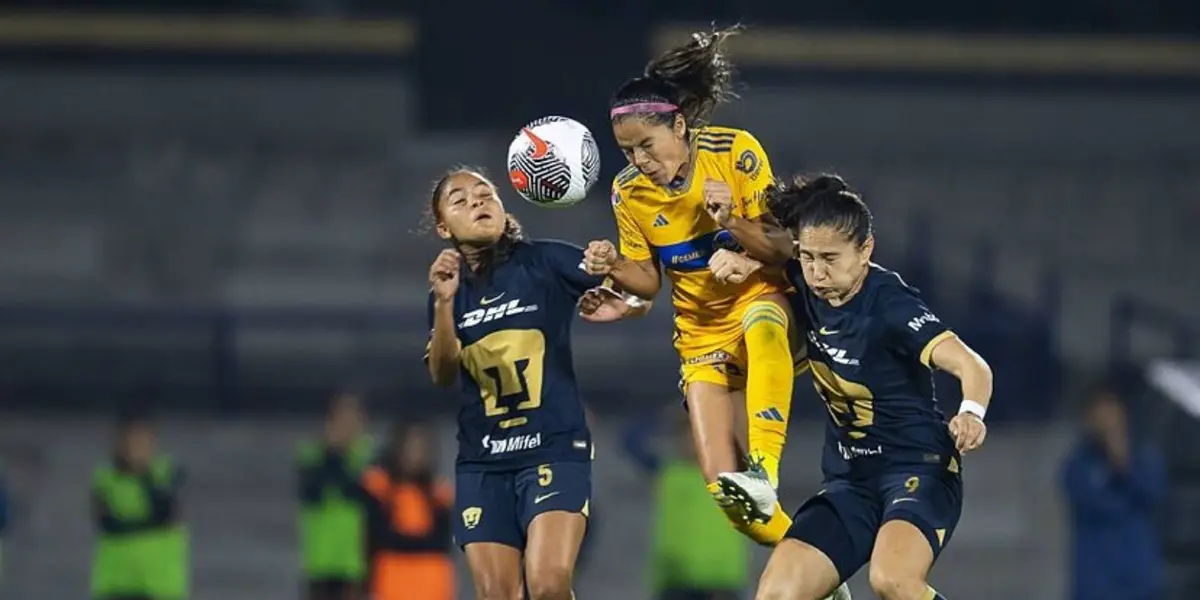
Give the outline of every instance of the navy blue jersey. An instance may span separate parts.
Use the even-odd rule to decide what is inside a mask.
[[[805,286],[799,263],[793,260],[787,266],[787,277],[797,290],[791,297],[795,315],[807,327],[808,356],[815,387],[827,405],[829,416],[822,466],[826,476],[872,476],[895,465],[909,467],[925,464],[957,471],[959,460],[943,414],[938,408],[929,363],[934,346],[953,334],[924,303],[916,289],[906,285],[899,275],[872,264],[859,292],[842,306],[834,307],[813,293]]]
[[[509,258],[496,266],[490,276],[473,279],[464,266],[454,304],[457,339],[461,343],[459,389],[461,400],[458,416],[458,469],[466,471],[503,471],[554,462],[591,460],[591,442],[574,370],[570,340],[571,324],[578,311],[576,302],[587,289],[603,284],[603,278],[587,275],[581,268],[583,250],[570,244],[554,241],[517,242]],[[433,327],[433,295],[429,298],[429,323]]]

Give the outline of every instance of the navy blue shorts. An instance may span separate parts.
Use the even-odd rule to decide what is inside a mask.
[[[528,526],[537,515],[551,511],[564,511],[588,515],[591,490],[591,461],[553,463],[502,472],[457,472],[456,478],[454,539],[460,548],[472,543],[483,542],[499,543],[519,549],[524,549]]]
[[[963,497],[962,483],[960,475],[946,472],[893,472],[862,480],[834,479],[826,481],[824,489],[808,501],[796,512],[787,536],[815,547],[831,559],[844,583],[869,561],[878,531],[885,522],[898,519],[913,524],[924,534],[932,549],[935,560],[951,538],[960,517]]]

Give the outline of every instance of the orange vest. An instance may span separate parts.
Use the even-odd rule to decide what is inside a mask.
[[[450,556],[452,489],[448,483],[439,481],[432,486],[395,480],[381,467],[372,467],[363,474],[363,486],[376,502],[371,529],[371,592],[374,600],[454,600],[454,573]]]

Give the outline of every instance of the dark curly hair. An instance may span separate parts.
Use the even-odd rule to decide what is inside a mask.
[[[873,233],[873,218],[869,209],[859,195],[850,188],[843,178],[835,174],[821,174],[812,177],[798,176],[790,182],[777,182],[768,189],[766,198],[769,211],[781,226],[797,232],[805,228],[827,226],[839,231],[858,246],[862,246]]]
[[[717,105],[735,96],[731,90],[733,67],[724,53],[725,40],[741,31],[741,26],[736,25],[725,29],[693,33],[689,42],[669,50],[646,65],[643,75],[626,81],[615,92],[610,103],[610,113],[613,123],[632,115],[669,126],[677,115],[682,115],[689,128],[694,129],[707,125]]]

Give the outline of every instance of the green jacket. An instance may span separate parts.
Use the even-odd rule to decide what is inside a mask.
[[[366,519],[360,482],[361,474],[374,457],[373,442],[364,436],[353,443],[344,454],[330,453],[322,442],[309,442],[301,445],[298,455],[300,509],[299,522],[302,566],[308,579],[332,578],[358,580],[365,578],[367,571]]]
[[[701,469],[693,462],[670,460],[664,462],[658,475],[655,522],[650,565],[650,578],[655,591],[670,589],[744,589],[748,580],[749,545],[747,540],[733,528],[707,491]]]
[[[153,460],[146,474],[133,473],[113,463],[103,464],[95,470],[93,481],[93,506],[99,532],[92,569],[91,591],[93,597],[118,596],[146,596],[159,600],[181,600],[188,596],[190,562],[187,530],[178,520],[177,511],[178,492],[182,481],[182,473],[168,457],[158,457]]]

